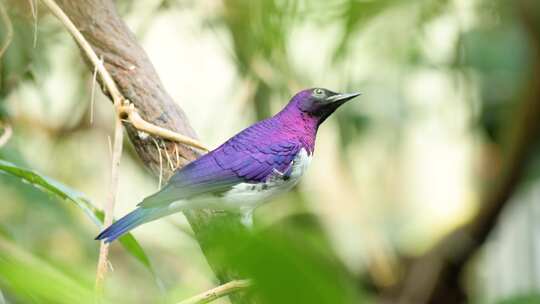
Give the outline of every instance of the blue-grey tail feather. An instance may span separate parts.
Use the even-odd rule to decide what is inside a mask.
[[[149,219],[153,213],[154,209],[137,208],[137,209],[123,217],[101,232],[95,239],[105,241],[103,242],[109,243],[115,240],[136,227],[152,219]]]

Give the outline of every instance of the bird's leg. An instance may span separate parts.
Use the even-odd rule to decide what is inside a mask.
[[[241,214],[241,223],[247,228],[251,230],[253,227],[253,214],[254,208],[243,208],[240,210]]]
[[[282,177],[286,174],[282,172],[275,168],[273,168],[273,173],[274,173],[280,177]]]
[[[285,170],[286,171],[282,172],[275,168],[273,168],[273,172],[275,175],[281,179],[286,180],[290,178],[290,174],[292,173],[293,166],[293,162],[291,162]]]

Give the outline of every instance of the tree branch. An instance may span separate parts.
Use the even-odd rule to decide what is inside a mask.
[[[111,165],[111,174],[110,187],[107,202],[104,207],[104,212],[105,216],[103,225],[106,227],[111,225],[113,221],[115,204],[118,190],[119,172],[119,167],[122,153],[123,135],[123,130],[121,121],[118,117],[115,119],[114,138]],[[102,241],[100,245],[100,250],[97,268],[96,279],[96,283],[95,283],[98,294],[102,294],[105,277],[108,267],[108,249],[110,244]]]
[[[108,92],[113,100],[118,116],[122,119],[126,119],[136,128],[141,131],[167,139],[179,142],[205,151],[209,151],[203,144],[193,139],[183,135],[149,123],[140,117],[135,108],[120,92],[113,79],[103,64],[103,60],[100,60],[90,45],[80,32],[57,4],[52,0],[42,0],[44,3],[63,24],[74,38],[83,51],[85,55],[90,61],[99,74]]]
[[[90,60],[92,64],[97,70],[109,93],[113,100],[114,104],[117,108],[121,106],[124,101],[124,99],[111,76],[105,68],[100,60],[90,45],[69,18],[55,2],[54,0],[41,0],[61,22],[70,33],[84,52],[85,56]]]
[[[112,158],[110,188],[108,199],[104,207],[105,216],[104,221],[104,226],[110,226],[114,218],[114,207],[118,190],[119,168],[122,151],[123,137],[123,131],[121,119],[127,119],[136,127],[140,130],[153,134],[157,132],[168,138],[172,138],[193,146],[203,149],[206,148],[197,142],[187,137],[165,129],[153,125],[143,120],[135,110],[134,106],[129,104],[125,98],[123,97],[111,76],[103,65],[103,61],[99,59],[97,55],[90,45],[71,21],[57,4],[52,0],[41,0],[45,4],[69,31],[99,74],[108,92],[113,100],[116,112],[114,134],[114,142],[112,150]],[[104,281],[108,266],[108,253],[109,243],[101,242],[96,278],[96,289],[100,295],[102,293]]]
[[[250,287],[252,286],[251,280],[235,280],[209,290],[185,300],[178,303],[179,304],[203,304],[211,302],[219,298]]]
[[[141,117],[132,104],[128,105],[122,106],[118,109],[120,117],[131,124],[140,131],[145,132],[149,134],[158,136],[162,138],[177,142],[182,143],[201,150],[208,152],[209,150],[208,148],[198,141],[183,135],[149,123],[143,119]]]
[[[160,80],[143,49],[137,44],[136,39],[119,16],[112,0],[77,1],[69,0],[57,0],[62,9],[66,13],[97,55],[103,59],[105,68],[110,74],[123,96],[132,102],[142,119],[154,125],[186,136],[190,138],[196,138],[196,134],[191,127],[185,114],[164,89]],[[231,225],[242,229],[237,217],[221,213],[215,213],[209,210],[185,211],[186,217],[194,231],[195,236],[210,265],[222,283],[233,281],[235,277],[234,272],[222,264],[219,258],[211,254],[217,246],[221,245],[219,241],[224,233],[224,229],[215,228],[214,222],[222,223],[225,219]],[[166,181],[174,172],[169,166],[163,166],[162,154],[169,155],[177,155],[177,162],[180,167],[200,156],[200,152],[196,151],[185,145],[176,143],[169,140],[163,140],[163,153],[159,153],[158,148],[154,143],[151,136],[143,136],[131,123],[124,123],[129,137],[142,161],[153,172],[156,177],[160,175],[160,167],[163,172],[163,177]],[[232,294],[234,303],[248,303],[242,297]],[[91,62],[87,62],[92,71],[94,67]]]
[[[43,2],[68,30],[74,38],[95,67],[103,80],[112,99],[117,113],[124,100],[112,78],[105,69],[101,61],[93,51],[91,47],[74,25],[57,4],[52,0],[42,0]],[[104,225],[109,227],[112,223],[114,218],[114,209],[118,190],[119,168],[122,151],[123,137],[123,130],[120,118],[117,114],[115,118],[114,140],[111,163],[111,177],[108,196],[107,200],[104,206]],[[102,241],[100,245],[99,257],[97,266],[95,287],[99,294],[102,294],[106,272],[108,268],[108,258],[109,246],[106,242]]]

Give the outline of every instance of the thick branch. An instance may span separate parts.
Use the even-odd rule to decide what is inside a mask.
[[[204,145],[193,139],[183,135],[149,123],[140,116],[133,105],[121,94],[112,77],[104,66],[103,62],[94,51],[91,46],[74,24],[56,3],[54,0],[42,0],[45,4],[62,23],[70,33],[83,51],[86,58],[90,61],[94,68],[94,80],[97,71],[98,72],[107,92],[112,99],[118,116],[122,119],[129,121],[132,125],[140,131],[159,136],[166,139],[176,141],[205,151],[209,151]]]
[[[106,70],[110,73],[122,95],[133,103],[138,112],[143,119],[153,124],[184,135],[190,138],[196,138],[196,134],[191,127],[185,114],[164,89],[160,80],[143,49],[138,45],[134,36],[118,15],[112,0],[79,1],[65,0],[57,0],[59,4],[88,42],[99,57],[103,59]],[[152,137],[148,136],[142,136],[130,123],[123,124],[128,132],[129,137],[142,161],[158,177],[162,169],[164,178],[168,179],[174,172],[167,166],[162,165],[168,161],[161,159],[160,155],[179,155],[178,160],[180,167],[200,156],[200,153],[186,146],[165,140],[159,140],[165,153],[159,153]],[[215,246],[220,246],[216,241],[221,238],[215,236],[223,233],[222,229],[213,229],[210,223],[224,218],[223,214],[216,215],[209,210],[185,212],[185,214],[193,229],[196,237],[211,266],[222,283],[236,279],[230,270],[221,265],[217,259],[209,254]],[[236,303],[241,302],[240,296],[235,296]],[[237,223],[235,218],[230,223]],[[93,70],[93,65],[88,66]]]
[[[117,14],[114,3],[108,0],[90,1],[82,1],[60,0],[59,4],[88,42],[99,57],[103,58],[105,68],[109,72],[122,95],[134,104],[143,119],[153,124],[185,135],[192,138],[196,137],[184,113],[164,90],[160,80],[143,49],[137,43],[133,35]],[[159,172],[159,161],[157,151],[150,138],[141,138],[135,128],[129,124],[125,124],[130,138],[143,162],[155,173]],[[178,150],[183,164],[195,159],[199,153],[183,145],[179,145]],[[166,141],[166,147],[169,152],[174,151],[175,144]],[[173,172],[163,172],[169,176]]]

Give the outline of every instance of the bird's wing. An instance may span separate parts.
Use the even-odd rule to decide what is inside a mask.
[[[178,200],[187,199],[204,194],[217,194],[225,192],[240,183],[256,183],[263,182],[276,171],[286,175],[291,167],[291,163],[301,148],[300,144],[294,141],[285,141],[255,145],[247,143],[240,138],[233,138],[215,150],[203,156],[179,170],[162,190],[153,195],[146,198],[138,205],[142,207],[155,207],[165,205]]]

